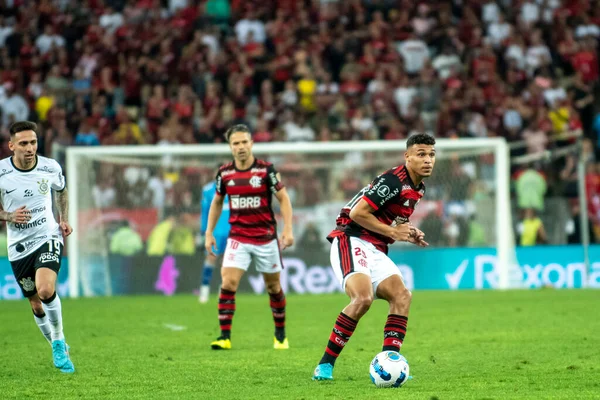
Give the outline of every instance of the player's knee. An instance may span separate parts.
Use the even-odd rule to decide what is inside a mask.
[[[223,278],[221,288],[230,291],[237,291],[238,286],[239,282],[231,279],[224,279]]]
[[[394,298],[395,302],[399,305],[408,305],[411,303],[412,297],[412,292],[405,287],[394,296]]]
[[[55,290],[53,286],[50,284],[44,284],[37,288],[38,295],[39,297],[42,301],[50,299],[53,295]]]
[[[279,293],[281,290],[281,286],[279,281],[276,281],[272,282],[266,282],[266,289],[268,293]]]
[[[352,298],[352,303],[355,307],[358,314],[362,315],[366,313],[369,309],[374,300],[372,295],[359,295],[357,296]]]

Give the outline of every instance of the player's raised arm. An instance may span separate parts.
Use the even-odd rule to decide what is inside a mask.
[[[349,215],[352,220],[364,228],[369,230],[389,237],[397,241],[409,241],[411,237],[415,234],[415,228],[408,224],[402,224],[394,226],[387,225],[378,220],[373,214],[377,210],[363,198],[352,208]]]
[[[369,189],[364,194],[360,200],[353,206],[349,214],[350,218],[356,223],[366,229],[386,236],[396,241],[408,241],[415,232],[414,228],[409,224],[401,224],[392,226],[380,221],[373,213],[390,203],[395,201],[402,191],[402,183],[396,175],[386,173],[379,176],[373,181]]]

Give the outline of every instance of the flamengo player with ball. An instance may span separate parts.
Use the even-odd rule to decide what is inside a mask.
[[[8,256],[15,277],[24,295],[29,301],[37,324],[45,337],[52,347],[54,366],[64,373],[74,373],[74,366],[70,359],[63,332],[61,301],[56,292],[56,280],[61,264],[63,244],[63,236],[67,236],[73,231],[68,222],[68,200],[65,180],[60,166],[55,160],[37,155],[37,124],[22,120],[11,125],[9,147],[14,155],[0,161],[0,193],[1,201],[0,220],[7,221],[8,245]],[[58,211],[60,222],[56,223],[52,209],[52,196],[53,192]]]
[[[406,288],[398,267],[387,255],[388,245],[397,241],[406,241],[423,247],[429,245],[424,240],[424,233],[410,224],[409,218],[425,192],[423,180],[431,175],[435,164],[435,138],[426,134],[415,134],[408,139],[404,165],[393,168],[380,175],[358,193],[350,201],[341,211],[336,220],[337,227],[327,237],[332,244],[330,255],[331,264],[337,277],[350,299],[350,304],[343,309],[335,323],[323,356],[314,372],[313,380],[332,380],[335,361],[352,335],[360,319],[369,309],[375,298],[385,299],[389,304],[389,313],[384,329],[383,352],[399,352],[405,336],[412,293]]]

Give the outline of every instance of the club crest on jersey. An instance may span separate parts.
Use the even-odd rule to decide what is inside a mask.
[[[251,186],[255,188],[259,188],[260,187],[262,183],[262,179],[260,177],[256,176],[252,176],[252,177],[249,182]]]
[[[49,191],[49,189],[48,180],[43,179],[40,181],[38,181],[39,189],[40,194],[44,195],[48,193]]]
[[[20,280],[19,282],[25,291],[33,291],[35,288],[35,284],[30,277],[28,277]]]

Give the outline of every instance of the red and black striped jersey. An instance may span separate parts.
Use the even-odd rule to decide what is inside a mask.
[[[364,228],[350,218],[350,211],[362,198],[376,210],[372,214],[382,223],[393,226],[408,222],[416,206],[425,193],[425,187],[422,182],[417,188],[412,181],[405,166],[403,165],[391,169],[376,177],[371,183],[356,194],[342,209],[336,220],[336,227],[326,238],[331,242],[336,237],[344,234],[361,238],[373,244],[377,248],[387,254],[388,246],[395,240]]]
[[[251,167],[245,170],[236,169],[234,161],[220,166],[216,179],[216,193],[222,196],[229,195],[230,213],[229,222],[231,226],[229,237],[243,243],[262,244],[269,242],[277,237],[276,222],[272,207],[272,196],[285,186],[279,181],[279,176],[273,165],[266,161],[256,159]]]

